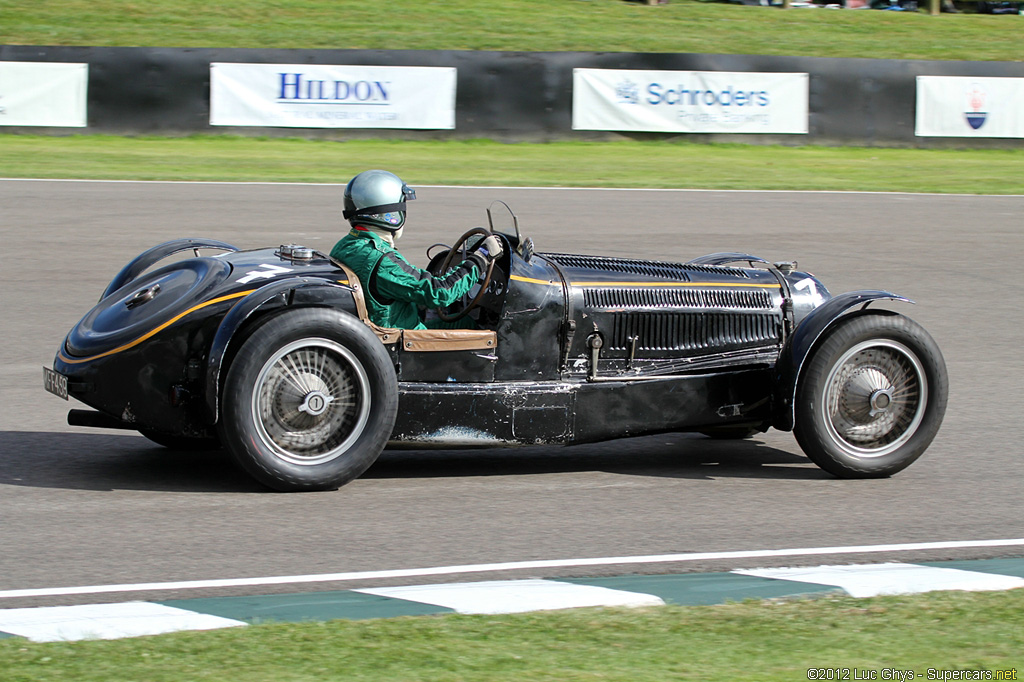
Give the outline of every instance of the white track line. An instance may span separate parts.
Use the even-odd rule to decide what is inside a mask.
[[[698,561],[825,555],[833,555],[975,548],[1024,547],[1024,538],[974,541],[955,541],[765,550],[754,550],[552,560],[542,560],[371,571],[307,575],[105,585],[5,590],[0,592],[0,599],[111,593],[124,593],[234,587],[243,587],[401,578],[493,572],[513,570],[687,562]]]
[[[587,187],[567,186],[437,185],[415,184],[419,188],[485,190],[574,191],[619,192],[672,192],[695,193],[757,194],[872,195],[905,195],[910,196],[1024,198],[1024,194],[1000,194],[994,195],[962,193],[907,192],[841,190],[807,190],[672,188]],[[59,178],[0,178],[0,182],[59,182],[63,183],[158,184],[225,185],[282,186],[314,186],[343,187],[345,182],[331,183],[259,181],[220,181],[93,179]]]

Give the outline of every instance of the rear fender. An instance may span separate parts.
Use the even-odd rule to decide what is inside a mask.
[[[135,279],[152,265],[169,256],[179,252],[191,249],[212,249],[230,252],[239,251],[238,247],[218,240],[185,238],[162,243],[147,250],[128,263],[112,280],[101,296],[101,300],[128,283]]]
[[[779,430],[791,431],[795,422],[795,398],[797,385],[806,361],[819,341],[841,319],[851,315],[874,314],[895,314],[888,311],[880,310],[867,311],[867,306],[877,300],[890,300],[914,304],[912,300],[890,292],[875,290],[867,290],[843,293],[830,299],[807,315],[796,328],[780,355],[776,368],[776,395],[778,408],[773,426]],[[853,309],[861,305],[860,311]]]
[[[347,310],[355,315],[355,305],[351,287],[329,280],[316,277],[294,277],[270,283],[252,292],[232,307],[222,320],[212,342],[206,366],[205,395],[205,406],[210,424],[218,422],[219,408],[219,389],[224,369],[224,363],[233,342],[245,325],[257,315],[290,307],[311,306],[323,306]]]

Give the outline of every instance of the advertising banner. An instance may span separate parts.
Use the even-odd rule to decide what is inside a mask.
[[[0,62],[0,126],[13,126],[85,127],[87,123],[87,104],[88,64],[80,63],[34,62],[5,62]]]
[[[576,130],[630,131],[641,132],[803,134],[808,132],[809,77],[807,73],[774,73],[581,69],[574,69],[572,127]]]
[[[923,137],[977,137],[1024,138],[1024,78],[917,76],[915,135]]]
[[[210,124],[220,126],[243,126],[336,128],[455,129],[456,69],[443,67],[404,67],[280,64],[212,63],[210,83]]]

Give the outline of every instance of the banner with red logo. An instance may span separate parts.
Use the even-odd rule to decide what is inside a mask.
[[[917,101],[915,135],[925,137],[973,137],[1024,138],[1024,78],[918,76],[917,81]]]

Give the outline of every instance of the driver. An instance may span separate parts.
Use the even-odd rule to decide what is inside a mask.
[[[415,199],[415,192],[394,174],[381,170],[369,170],[357,174],[345,188],[343,216],[353,227],[333,248],[330,255],[353,270],[363,285],[368,315],[371,322],[383,328],[420,329],[454,326],[435,319],[424,322],[418,307],[436,308],[451,305],[468,292],[483,276],[490,261],[501,256],[503,249],[499,239],[492,235],[483,240],[462,262],[439,276],[411,265],[394,246],[395,242],[401,237],[406,219],[406,201]]]

